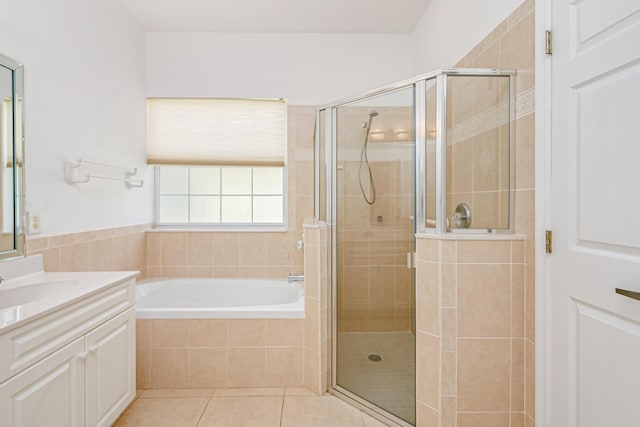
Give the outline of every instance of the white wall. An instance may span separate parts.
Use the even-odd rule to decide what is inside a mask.
[[[290,105],[319,105],[404,79],[411,76],[410,35],[341,34],[290,34],[182,33],[155,32],[147,34],[147,94],[152,97],[173,96],[286,98]]]
[[[438,69],[451,67],[463,57],[477,44],[521,4],[524,0],[492,0],[488,1],[468,0],[431,0],[424,13],[413,32],[411,37],[413,66],[412,73],[416,75]]]
[[[146,178],[151,178],[151,168],[146,168],[145,123],[145,35],[123,11],[119,3],[109,0],[0,0],[0,53],[25,64],[25,116],[27,209],[39,210],[41,217],[43,234],[54,234],[141,223],[152,221],[152,184],[140,189],[127,190],[123,183],[97,181],[72,187],[64,182],[63,162],[81,157],[142,168]]]

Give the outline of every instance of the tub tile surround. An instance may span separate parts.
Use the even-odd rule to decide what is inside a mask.
[[[303,387],[304,319],[137,319],[137,387],[147,389],[193,389],[228,387]]]
[[[288,111],[288,210],[289,232],[157,232],[152,230],[152,223],[60,235],[27,238],[28,255],[42,254],[46,271],[140,270],[143,277],[238,277],[280,278],[304,272],[304,252],[296,248],[296,242],[302,238],[303,219],[313,215],[313,152],[315,107],[289,106]],[[318,307],[311,311],[314,302],[320,302],[318,289],[307,302],[315,326],[305,325],[304,319],[245,319],[200,321],[195,319],[182,321],[139,320],[137,330],[137,370],[138,388],[183,388],[261,386],[269,385],[288,386],[304,386],[304,375],[313,379],[314,391],[326,390],[326,381],[320,381],[321,374],[327,370],[326,358],[320,358],[320,344],[303,339],[305,335],[318,339],[323,335],[326,349],[326,327],[321,327],[321,322],[328,320]],[[317,288],[325,278],[318,273],[327,269],[316,269],[318,277],[315,281]],[[310,243],[312,253],[320,240]]]
[[[147,277],[206,277],[229,278],[283,278],[290,274],[299,274],[303,272],[304,253],[296,247],[297,241],[302,240],[303,222],[305,218],[313,216],[314,195],[314,166],[313,168],[315,107],[297,106],[288,106],[288,121],[287,183],[288,197],[288,232],[209,232],[203,231],[193,232],[154,230],[147,233],[146,263],[147,269]]]
[[[140,224],[129,226],[96,230],[84,232],[40,237],[28,237],[26,243],[26,255],[43,255],[44,270],[49,272],[72,271],[121,271],[138,270],[141,274],[137,280],[143,279],[146,275],[146,253],[147,249],[146,232],[153,224]]]

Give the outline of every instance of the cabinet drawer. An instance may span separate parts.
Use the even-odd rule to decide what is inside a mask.
[[[64,345],[110,319],[134,305],[134,294],[135,278],[112,286],[92,296],[55,311],[5,334],[0,339],[0,383],[54,352]]]

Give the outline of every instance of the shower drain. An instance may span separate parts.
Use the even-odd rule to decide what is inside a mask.
[[[369,360],[374,362],[378,362],[382,360],[382,357],[380,355],[376,354],[370,354],[368,357]]]

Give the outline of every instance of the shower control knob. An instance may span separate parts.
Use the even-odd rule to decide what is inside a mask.
[[[469,228],[471,224],[471,211],[469,205],[463,202],[456,207],[456,209],[452,215],[452,219],[457,228]]]

